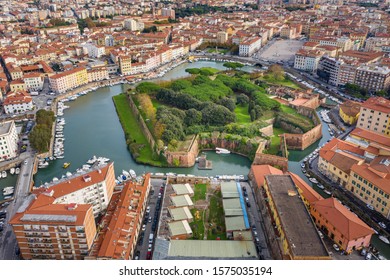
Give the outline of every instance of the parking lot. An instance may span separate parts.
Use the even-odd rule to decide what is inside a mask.
[[[267,61],[271,61],[275,62],[278,61],[287,61],[294,60],[294,56],[297,51],[301,48],[305,41],[293,40],[276,40],[271,42],[266,46],[260,50],[259,54],[259,58]]]

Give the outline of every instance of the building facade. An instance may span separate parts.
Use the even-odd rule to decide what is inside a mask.
[[[84,85],[88,83],[88,76],[87,71],[85,67],[78,67],[73,69],[72,69],[59,74],[54,75],[49,78],[50,84],[51,89],[57,93],[64,93],[69,90],[74,89],[82,85]]]
[[[0,123],[0,161],[4,161],[5,160],[14,158],[17,156],[18,146],[18,135],[16,129],[16,127],[14,121],[6,121],[8,122],[4,122]]]
[[[12,114],[21,113],[32,110],[33,109],[33,105],[31,95],[24,91],[17,91],[15,92],[9,92],[3,102],[3,107],[6,114]]]
[[[362,104],[360,110],[360,115],[357,123],[357,127],[387,136],[390,136],[390,102],[388,99],[381,97],[371,97]]]
[[[370,66],[363,65],[358,67],[356,73],[355,83],[361,87],[367,89],[372,92],[375,92],[389,89],[390,85],[390,70],[388,67]]]

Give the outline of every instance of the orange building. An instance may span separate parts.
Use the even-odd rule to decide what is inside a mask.
[[[47,188],[40,188],[34,191],[24,202],[10,222],[13,228],[21,253],[22,259],[56,259],[60,260],[73,259],[82,259],[87,256],[91,247],[96,234],[96,227],[94,216],[104,211],[112,195],[113,188],[115,184],[114,178],[115,178],[113,162],[105,166],[97,168],[85,174],[79,176],[51,186]]]
[[[150,181],[150,174],[146,174],[144,178],[143,184],[128,182],[124,185],[122,190],[114,192],[113,196],[106,213],[102,219],[100,225],[101,230],[95,240],[90,254],[88,259],[127,260],[133,259],[137,241],[141,228],[144,214],[146,207],[148,194],[151,188]]]
[[[313,203],[310,212],[318,228],[319,228],[343,250],[348,254],[355,250],[357,250],[369,246],[372,235],[374,232],[371,228],[334,198],[327,198],[329,199],[320,200]]]

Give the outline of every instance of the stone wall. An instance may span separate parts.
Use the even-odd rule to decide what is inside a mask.
[[[165,156],[169,165],[171,166],[186,167],[190,167],[194,165],[195,163],[196,158],[199,152],[199,136],[194,136],[190,145],[187,151],[181,151],[177,152],[171,151],[167,151],[165,152]],[[175,163],[175,162],[179,164],[175,164]]]
[[[142,117],[137,107],[132,99],[133,98],[129,95],[126,95],[129,102],[130,107],[135,117],[136,116],[137,117],[137,121],[141,128],[149,144],[152,149],[152,151],[155,146],[155,141],[152,135]]]
[[[299,113],[310,118],[316,126],[307,132],[302,134],[285,133],[284,135],[286,143],[288,149],[299,150],[304,150],[322,137],[322,125],[320,120],[315,110],[311,108],[301,106],[297,108],[298,113]]]
[[[265,147],[265,142],[261,143],[260,142],[258,149],[257,149],[255,157],[252,164],[255,165],[270,165],[283,170],[285,173],[288,169],[288,159],[284,157],[276,156],[277,155],[264,154],[263,151]]]

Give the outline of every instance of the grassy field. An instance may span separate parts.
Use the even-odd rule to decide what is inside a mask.
[[[124,131],[126,136],[127,134],[131,143],[135,143],[139,145],[138,155],[135,160],[138,162],[149,164],[156,166],[162,166],[164,165],[161,161],[153,159],[153,152],[135,117],[132,112],[129,105],[125,94],[119,94],[121,95],[114,96],[113,99],[116,109],[118,115]]]
[[[244,106],[237,106],[234,111],[236,115],[236,122],[241,124],[250,123],[251,123],[251,119],[249,114],[248,111],[248,105]]]
[[[270,75],[265,75],[259,79],[273,85],[277,85],[289,87],[295,89],[300,89],[299,85],[294,82],[287,77],[284,77],[284,79],[276,79],[272,76]]]
[[[194,193],[193,201],[204,200],[206,199],[207,184],[195,184]]]
[[[190,226],[193,232],[193,238],[191,239],[199,240],[203,240],[204,238],[204,229],[203,212],[206,210],[199,210],[195,208],[190,210],[194,218],[193,217],[193,222],[190,223]]]
[[[308,130],[314,127],[314,125],[313,121],[309,118],[298,113],[295,109],[283,104],[281,106],[281,111],[288,114],[292,115],[298,119],[299,119],[303,122],[301,123],[306,125],[304,126],[307,126],[307,130]]]
[[[210,197],[209,213],[208,218],[209,226],[207,239],[210,240],[214,240],[218,237],[223,240],[227,239],[226,238],[226,231],[225,224],[223,207],[222,202],[222,195],[220,191],[216,191],[214,195]]]

